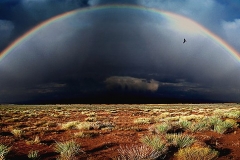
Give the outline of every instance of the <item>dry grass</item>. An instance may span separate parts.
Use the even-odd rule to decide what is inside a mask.
[[[177,154],[175,155],[178,160],[212,160],[217,159],[218,156],[218,152],[214,150],[207,147],[189,147],[181,149],[177,152]]]
[[[175,158],[184,159],[184,156],[189,157],[201,157],[197,150],[201,150],[202,153],[207,154],[207,150],[213,150],[209,148],[206,149],[205,141],[196,136],[196,139],[193,135],[200,135],[211,134],[223,137],[228,133],[227,136],[231,135],[238,134],[239,128],[238,124],[240,116],[239,106],[235,107],[227,108],[223,105],[219,104],[217,108],[213,105],[146,105],[85,105],[47,106],[20,106],[0,107],[0,113],[2,120],[0,124],[1,130],[3,134],[9,134],[10,131],[14,136],[5,136],[8,138],[4,144],[14,144],[26,142],[28,148],[34,146],[45,146],[54,149],[53,145],[46,145],[53,136],[53,141],[64,141],[56,144],[68,142],[69,138],[73,138],[77,141],[74,142],[81,153],[79,142],[85,142],[92,141],[91,145],[95,145],[93,141],[99,140],[103,137],[103,142],[106,137],[113,136],[108,141],[116,143],[116,146],[122,144],[120,140],[124,141],[127,136],[131,142],[132,138],[137,143],[132,145],[121,145],[118,159],[129,159],[129,157],[148,157],[153,158],[157,156],[161,158],[165,156],[172,157],[174,153],[168,150],[174,148]],[[230,146],[239,147],[239,141],[229,142]],[[211,145],[217,146],[216,136],[213,140],[208,140]],[[199,146],[194,146],[201,140],[205,145]],[[60,155],[58,158],[63,160],[62,152],[58,151]],[[73,156],[68,155],[67,157],[76,158],[77,151]],[[83,144],[85,148],[92,148],[86,144]],[[34,157],[36,153],[33,152],[30,154]],[[100,155],[101,151],[97,151],[96,154]],[[68,138],[63,136],[68,134]],[[192,152],[191,156],[187,152]],[[89,153],[90,156],[95,153]],[[212,132],[223,134],[220,135]],[[1,142],[6,140],[0,140]]]

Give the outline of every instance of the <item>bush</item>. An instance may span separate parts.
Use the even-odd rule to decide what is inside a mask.
[[[224,121],[219,121],[214,127],[214,131],[218,133],[223,134],[227,132],[229,130],[237,127],[238,125],[236,121],[231,119],[228,119]]]
[[[11,132],[15,137],[20,138],[22,137],[24,132],[22,131],[24,130],[18,129],[13,129]]]
[[[6,146],[7,145],[0,144],[0,160],[5,160],[5,157],[8,153],[10,151],[10,147]]]
[[[61,125],[61,129],[67,130],[70,129],[75,129],[76,127],[79,123],[78,121],[70,121],[72,122],[68,122]]]
[[[195,138],[193,136],[182,134],[166,134],[166,136],[165,136],[168,142],[177,147],[182,148],[190,146],[195,142]]]
[[[186,129],[193,123],[190,121],[185,120],[181,120],[180,122],[179,120],[179,124],[181,128]]]
[[[28,158],[33,160],[37,160],[40,159],[39,154],[38,156],[38,151],[37,150],[33,151],[35,150],[31,150],[28,154]]]
[[[161,156],[161,152],[158,151],[148,146],[142,145],[133,145],[129,147],[128,146],[122,147],[121,145],[119,150],[118,148],[119,156],[118,155],[117,160],[149,160],[154,160]]]
[[[235,111],[234,110],[226,113],[224,113],[225,117],[229,118],[238,119],[240,118],[240,111],[239,110]]]
[[[178,160],[212,160],[217,159],[218,156],[218,152],[207,147],[188,147],[186,148],[181,149],[175,154],[177,155],[175,155]]]
[[[202,131],[205,130],[209,129],[209,125],[208,125],[207,121],[202,121],[200,122],[195,122],[190,125],[186,126],[188,127],[186,128],[192,132]]]
[[[134,120],[134,123],[137,124],[149,124],[153,123],[154,119],[153,121],[153,118],[138,118]]]
[[[155,132],[158,134],[162,134],[167,133],[167,130],[168,132],[171,128],[171,124],[169,123],[164,122],[164,123],[156,125],[155,126]]]
[[[76,127],[77,129],[82,130],[89,130],[93,128],[93,123],[89,122],[81,122],[77,124]]]
[[[73,140],[69,140],[71,141],[61,142],[56,142],[56,144],[54,148],[57,153],[60,153],[60,155],[59,159],[62,160],[71,160],[75,159],[75,156],[80,152],[78,151],[84,152],[80,150],[80,145],[75,143]]]
[[[161,140],[162,139],[158,136],[146,136],[142,138],[141,141],[142,143],[148,146],[153,148],[163,154],[164,153],[167,151],[167,145],[165,141]]]

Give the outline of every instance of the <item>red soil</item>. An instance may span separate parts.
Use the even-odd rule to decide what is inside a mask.
[[[108,160],[112,159],[118,155],[119,146],[131,145],[136,144],[140,144],[141,137],[151,134],[147,128],[152,124],[137,125],[133,123],[134,119],[141,117],[145,117],[149,116],[149,112],[141,112],[144,110],[137,107],[127,106],[121,107],[120,105],[115,108],[112,106],[110,110],[116,110],[116,112],[107,111],[103,108],[97,109],[93,109],[96,113],[97,120],[99,121],[112,122],[116,127],[112,129],[93,130],[83,131],[86,133],[95,133],[93,137],[77,138],[74,135],[75,132],[79,132],[79,130],[75,129],[62,130],[59,125],[45,128],[40,125],[34,129],[26,129],[24,136],[20,138],[17,138],[10,132],[11,128],[15,128],[22,125],[22,129],[29,127],[35,126],[37,122],[45,120],[47,122],[55,122],[58,124],[65,123],[71,121],[84,121],[87,115],[83,114],[78,109],[82,107],[79,107],[75,110],[74,108],[68,109],[67,107],[57,108],[61,111],[69,113],[69,116],[63,116],[55,117],[48,115],[51,113],[58,112],[58,111],[51,109],[42,110],[38,112],[36,117],[28,117],[22,118],[16,121],[8,121],[6,120],[9,115],[10,118],[19,117],[27,114],[22,112],[13,113],[11,109],[10,111],[7,109],[13,107],[2,107],[0,108],[2,120],[0,128],[0,143],[11,146],[11,150],[7,156],[7,159],[12,160],[28,159],[27,156],[30,150],[38,150],[40,155],[40,159],[47,160],[52,160],[59,156],[54,150],[55,141],[61,142],[73,139],[77,143],[81,144],[81,149],[85,152],[79,155],[78,154],[78,159],[104,160]],[[218,160],[236,160],[240,159],[240,127],[229,133],[223,134],[219,134],[212,131],[199,132],[195,133],[188,133],[194,135],[196,139],[220,152]],[[40,143],[34,144],[27,144],[26,142],[35,138],[35,136],[39,136]],[[169,151],[166,159],[174,159],[174,151]],[[166,110],[172,107],[167,106]],[[28,109],[36,109],[37,107]],[[25,110],[28,110],[27,106]]]

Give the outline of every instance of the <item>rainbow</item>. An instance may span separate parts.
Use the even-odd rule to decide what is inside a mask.
[[[0,61],[10,53],[19,45],[23,42],[29,39],[33,34],[38,32],[40,30],[55,22],[69,17],[75,14],[80,12],[81,13],[98,10],[111,9],[125,9],[140,10],[144,11],[151,12],[162,15],[163,16],[177,25],[184,30],[184,27],[186,30],[186,25],[182,26],[181,24],[185,24],[185,22],[190,23],[191,28],[187,28],[188,33],[192,29],[197,27],[201,32],[203,34],[214,41],[214,42],[218,44],[232,56],[233,56],[233,58],[239,62],[240,62],[240,55],[235,49],[222,39],[218,36],[203,26],[192,20],[188,18],[178,14],[162,10],[160,10],[152,8],[147,8],[139,6],[133,5],[103,5],[101,6],[91,7],[80,9],[79,9],[65,13],[59,15],[49,19],[41,23],[30,30],[23,35],[18,38],[6,48],[3,51],[0,55]]]

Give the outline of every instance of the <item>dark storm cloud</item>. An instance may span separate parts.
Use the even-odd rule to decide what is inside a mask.
[[[151,92],[157,91],[159,86],[159,82],[152,79],[150,80],[143,79],[131,77],[111,76],[113,77],[108,77],[105,81],[107,88],[111,89],[113,88],[117,88],[119,87],[124,90],[125,89],[129,90],[144,91],[153,91]]]
[[[0,83],[0,102],[17,102],[22,101],[72,99],[106,96],[106,100],[115,96],[116,100],[119,95],[129,96],[136,95],[142,97],[169,98],[235,101],[239,100],[240,77],[238,73],[240,66],[222,46],[203,32],[198,32],[198,27],[179,22],[169,23],[165,17],[155,13],[151,13],[146,10],[116,9],[108,8],[80,14],[55,22],[31,36],[19,45],[7,56],[0,62],[0,72],[1,76]],[[189,17],[208,28],[239,50],[240,42],[238,35],[240,23],[237,17],[228,15],[227,11],[232,9],[217,1],[193,1],[189,0],[179,1],[155,0],[151,1],[143,0],[124,1],[96,0],[83,1],[71,0],[52,1],[44,0],[35,1],[31,0],[24,0],[20,1],[12,1],[1,6],[4,10],[0,10],[0,27],[1,36],[7,39],[11,39],[12,34],[16,36],[42,21],[53,16],[76,8],[116,3],[135,4],[166,10]],[[183,38],[187,38],[187,43],[182,44]],[[4,11],[11,10],[9,15]]]
[[[13,23],[11,21],[5,20],[0,20],[0,36],[1,34],[0,43],[0,52],[2,47],[3,48],[7,46],[9,44],[11,36],[12,36],[12,33],[15,27]]]
[[[113,4],[138,4],[138,0],[89,0],[89,4],[94,6],[97,5]]]
[[[179,1],[171,0],[138,0],[138,4],[145,6],[150,7],[156,8],[173,12],[190,18],[194,20],[200,24],[206,27],[214,33],[221,37],[234,47],[240,52],[240,45],[235,43],[240,42],[240,36],[236,37],[238,34],[239,23],[238,22],[240,18],[240,13],[239,15],[240,7],[240,2],[233,0],[226,1],[216,0],[208,1],[194,0],[196,1],[188,0]],[[230,37],[235,34],[234,38]]]
[[[7,38],[9,39],[5,39],[5,43],[1,43],[0,46],[0,51],[4,49],[9,43],[27,31],[41,22],[59,14],[76,9],[89,6],[88,1],[89,0],[58,0],[54,1],[44,0],[11,0],[7,1],[3,0],[4,1],[0,1],[0,20],[4,20],[9,22],[13,24],[14,28],[11,33],[13,33]]]

